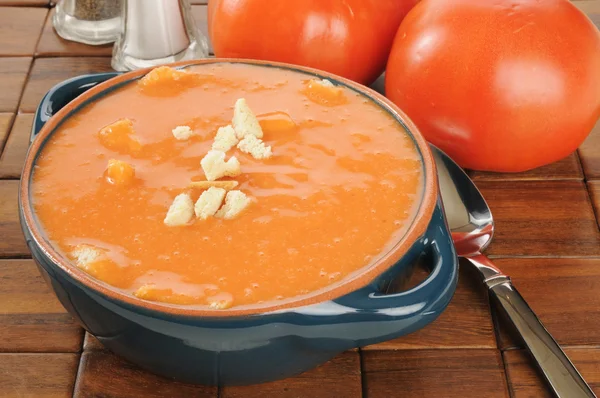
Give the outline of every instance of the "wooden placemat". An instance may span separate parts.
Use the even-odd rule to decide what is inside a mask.
[[[65,41],[56,35],[51,25],[52,3],[47,0],[0,0],[0,397],[64,397],[164,397],[384,397],[550,397],[519,341],[511,337],[495,310],[489,306],[485,290],[475,275],[466,268],[461,269],[458,289],[447,311],[430,326],[406,337],[342,354],[323,366],[293,378],[256,386],[215,388],[177,383],[148,373],[110,353],[75,323],[46,286],[31,259],[20,230],[17,209],[17,187],[34,112],[43,94],[57,82],[80,74],[110,70],[110,46],[92,47]],[[581,371],[596,393],[600,394],[600,233],[600,127],[599,123],[580,149],[560,162],[525,173],[509,174],[471,173],[489,202],[497,222],[497,234],[488,251],[499,267],[512,277],[515,285]],[[600,26],[600,0],[583,0],[574,2]],[[206,1],[192,1],[194,16],[206,33]],[[416,271],[415,280],[424,276],[424,271]]]

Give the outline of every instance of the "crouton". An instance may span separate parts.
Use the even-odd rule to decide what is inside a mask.
[[[193,181],[188,185],[192,188],[207,189],[211,187],[221,188],[227,191],[235,188],[240,184],[236,181],[232,180],[226,181]]]
[[[238,190],[233,190],[228,192],[225,199],[225,203],[221,209],[215,213],[215,217],[223,219],[232,219],[241,213],[249,204],[251,200],[242,192]]]
[[[265,146],[264,142],[261,139],[257,138],[253,135],[247,135],[238,143],[237,148],[244,152],[249,154],[256,159],[264,159],[272,157],[272,151],[270,146]]]
[[[232,124],[238,139],[242,139],[248,135],[253,135],[259,138],[263,138],[263,131],[255,115],[249,107],[245,99],[241,98],[236,101],[234,109],[234,113],[232,121]]]
[[[234,177],[241,174],[241,167],[237,158],[233,156],[225,163],[225,153],[221,151],[210,150],[207,154],[201,161],[201,166],[208,181],[212,181],[225,176]]]
[[[135,154],[141,150],[141,144],[135,136],[135,131],[133,127],[133,123],[130,119],[124,119],[120,119],[113,123],[103,128],[99,131],[98,136],[102,145],[109,149],[113,150],[120,153]]]
[[[178,140],[183,140],[181,141],[188,140],[193,134],[193,133],[192,129],[188,126],[176,126],[172,131],[173,136]]]
[[[88,270],[92,264],[100,260],[103,253],[98,249],[90,245],[80,244],[75,247],[70,253],[71,257],[75,260],[77,266],[85,270]]]
[[[124,186],[129,184],[134,181],[135,175],[135,168],[127,162],[119,160],[113,159],[109,159],[106,173],[108,181],[113,184],[118,185]]]
[[[212,145],[212,149],[215,150],[226,152],[236,145],[239,141],[236,135],[235,131],[231,125],[227,125],[227,126],[219,128],[215,137],[214,141]]]
[[[201,219],[204,220],[211,216],[213,216],[221,206],[226,194],[226,190],[221,188],[211,187],[202,193],[196,203],[194,208],[196,216]]]
[[[185,193],[183,193],[176,196],[173,202],[168,210],[167,214],[164,220],[164,223],[169,226],[180,226],[185,225],[191,221],[193,217],[194,213],[194,204],[190,196]]]

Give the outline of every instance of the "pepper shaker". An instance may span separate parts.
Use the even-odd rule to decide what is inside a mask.
[[[122,0],[62,0],[56,6],[55,13],[53,19],[53,25],[58,35],[67,40],[79,42],[92,45],[98,45],[110,43],[115,41],[120,33],[121,25]]]
[[[189,59],[207,58],[208,54],[208,45],[206,37],[201,33],[192,17],[190,3],[186,0],[123,0],[121,32],[113,47],[112,68],[118,71],[126,71],[154,66]]]

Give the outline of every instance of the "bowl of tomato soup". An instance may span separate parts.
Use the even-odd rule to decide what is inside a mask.
[[[37,266],[64,306],[84,328],[113,352],[157,374],[189,382],[214,385],[244,385],[286,378],[317,366],[346,350],[388,340],[416,331],[433,321],[447,306],[457,284],[457,259],[442,211],[435,167],[428,145],[408,117],[380,94],[343,78],[309,68],[247,60],[213,59],[192,61],[121,74],[113,73],[80,76],[59,84],[46,94],[35,116],[31,143],[21,180],[19,200],[22,229]],[[433,270],[426,280],[404,292],[388,291],[392,282],[407,273],[416,261],[425,261]]]

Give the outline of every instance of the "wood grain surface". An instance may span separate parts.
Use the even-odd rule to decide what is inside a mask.
[[[65,310],[42,278],[32,260],[0,260],[0,352],[79,352],[82,344],[83,330]]]
[[[319,367],[292,378],[260,385],[239,387],[223,387],[218,395],[222,398],[251,398],[274,397],[288,398],[299,397],[324,398],[333,397],[359,397],[361,393],[361,376],[359,356],[357,351],[344,353]]]
[[[468,171],[471,178],[476,181],[501,181],[524,180],[583,180],[584,177],[579,158],[576,152],[557,162],[531,170],[519,173],[494,173],[490,172]]]
[[[20,7],[3,7],[0,11],[0,56],[20,56],[33,55],[45,20],[48,13],[48,9],[42,8]]]
[[[23,397],[50,398],[71,397],[74,383],[79,354],[53,354],[49,353],[39,354],[6,354],[0,354],[0,397]]]
[[[478,181],[477,185],[491,208],[496,224],[494,240],[486,253],[497,256],[600,256],[600,234],[585,183],[576,181],[513,181],[506,183],[495,181]]]
[[[551,398],[552,396],[544,384],[543,380],[534,364],[526,351],[520,350],[510,350],[503,353],[510,390],[512,397],[517,398]],[[590,386],[596,395],[600,395],[600,348],[566,348],[565,352]]]
[[[14,115],[10,113],[0,113],[0,154],[1,154],[7,139]]]
[[[588,179],[600,179],[600,121],[596,123],[596,124],[593,130],[578,150],[580,155],[585,174]]]
[[[468,396],[484,398],[508,397],[503,365],[500,353],[496,350],[475,350],[471,349],[463,350],[446,349],[448,350],[409,350],[387,351],[367,351],[362,353],[362,361],[364,376],[364,387],[368,397],[373,398],[401,397],[405,398],[430,397],[461,398]]]
[[[31,257],[25,242],[19,223],[18,208],[18,185],[19,181],[13,180],[0,180],[0,258]]]
[[[151,374],[107,351],[84,351],[79,368],[79,374],[73,397],[79,398],[110,397],[119,398],[138,397],[142,396],[146,398],[179,397],[217,397],[217,387],[196,386],[180,383]]]
[[[28,57],[22,57],[16,58],[10,57],[6,58],[0,57],[0,112],[16,112],[20,100],[27,75],[29,71],[32,59]]]
[[[326,364],[293,378],[255,386],[215,388],[178,383],[149,373],[109,352],[92,336],[86,333],[63,308],[43,280],[32,260],[21,233],[17,210],[18,180],[27,148],[32,117],[42,97],[55,83],[80,74],[110,71],[111,45],[95,47],[63,40],[55,34],[51,19],[54,11],[47,0],[0,0],[0,397],[251,397],[517,397],[546,397],[549,393],[526,353],[497,309],[488,303],[487,292],[467,264],[461,263],[459,286],[447,310],[429,326],[410,335],[383,343],[344,353]],[[506,273],[595,390],[600,393],[600,237],[600,121],[579,149],[559,162],[522,173],[513,174],[470,172],[492,209],[496,223],[496,234],[488,252],[498,266]],[[207,35],[206,0],[191,0],[193,17],[203,33]],[[595,24],[600,25],[600,0],[573,1]],[[404,289],[423,280],[429,272],[418,266]]]
[[[48,5],[50,1],[48,0],[0,0],[0,6],[46,6]]]
[[[16,116],[13,126],[6,142],[4,150],[0,156],[0,178],[11,178],[18,179],[20,176],[29,145],[30,134],[33,121],[33,114],[20,114]]]

